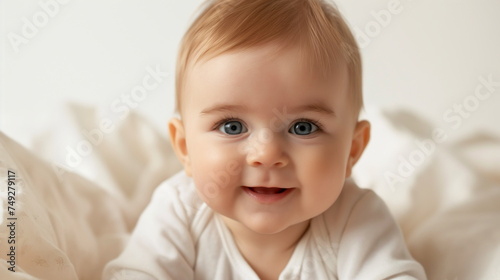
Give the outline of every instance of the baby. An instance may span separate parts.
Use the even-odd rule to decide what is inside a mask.
[[[247,280],[260,279],[426,279],[421,266],[410,257],[398,227],[384,204],[372,191],[360,189],[349,178],[353,167],[363,153],[371,135],[369,122],[357,120],[362,106],[361,58],[355,39],[334,5],[319,0],[211,0],[186,33],[181,45],[177,66],[176,87],[178,117],[169,122],[170,140],[185,169],[159,186],[141,217],[124,252],[107,266],[104,273],[104,279],[243,279]]]

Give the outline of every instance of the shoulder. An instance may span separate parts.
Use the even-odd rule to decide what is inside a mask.
[[[322,244],[323,252],[328,252],[331,259],[336,261],[338,279],[394,279],[399,276],[397,279],[425,279],[425,273],[420,265],[414,261],[409,253],[399,228],[385,204],[373,191],[359,188],[352,180],[347,180],[343,190],[337,201],[324,213],[313,220],[314,235],[318,243]]]
[[[186,175],[184,171],[179,171],[179,172],[175,174],[171,177],[162,182],[156,189],[154,192],[154,195],[158,195],[173,192],[190,192],[190,190],[189,186],[193,184],[192,179]]]
[[[370,189],[363,189],[357,186],[353,179],[347,179],[345,183],[342,191],[337,200],[325,213],[325,215],[333,215],[337,217],[342,216],[348,218],[352,215],[354,211],[360,208],[379,207],[385,207],[385,205],[381,198]]]
[[[382,199],[371,190],[359,188],[351,178],[346,181],[342,192],[335,203],[321,215],[317,217],[315,223],[324,228],[331,239],[335,239],[338,243],[345,233],[345,229],[349,226],[356,224],[360,226],[372,224],[373,220],[377,219],[385,220],[390,223],[393,223],[393,219]]]
[[[191,216],[195,215],[198,210],[203,206],[203,202],[196,193],[196,189],[192,179],[186,175],[184,171],[181,171],[161,183],[154,192],[150,204],[154,204],[165,207],[172,207],[175,212],[179,214],[183,213],[184,215]]]
[[[160,184],[155,190],[148,205],[141,215],[124,250],[119,257],[108,264],[105,273],[106,277],[110,277],[125,270],[124,274],[133,276],[137,275],[138,279],[150,279],[144,273],[151,275],[151,279],[194,279],[193,270],[196,260],[196,248],[195,244],[198,237],[192,228],[196,226],[196,216],[200,213],[206,212],[202,202],[198,199],[193,182],[185,173],[181,171]]]

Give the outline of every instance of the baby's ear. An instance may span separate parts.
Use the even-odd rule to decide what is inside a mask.
[[[357,122],[356,127],[355,127],[350,150],[349,157],[346,170],[346,178],[351,176],[352,169],[361,156],[368,143],[370,139],[370,123],[365,120]]]
[[[191,176],[191,167],[187,149],[185,131],[184,126],[181,120],[177,118],[174,118],[169,121],[168,126],[171,144],[178,158],[183,165],[186,173],[189,176]]]

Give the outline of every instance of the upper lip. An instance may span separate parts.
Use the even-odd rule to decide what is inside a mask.
[[[284,189],[288,189],[288,187],[272,186],[254,185],[256,186],[244,186],[242,187],[255,188],[259,188],[257,187],[264,188],[275,188]]]

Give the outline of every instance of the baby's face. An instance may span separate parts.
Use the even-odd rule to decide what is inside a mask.
[[[348,77],[345,67],[340,67],[334,75],[325,80],[311,74],[299,63],[297,51],[293,49],[272,55],[273,44],[263,47],[223,54],[194,66],[187,77],[182,103],[182,122],[176,121],[174,144],[188,175],[192,176],[202,199],[215,211],[242,224],[255,232],[272,234],[308,220],[322,213],[336,201],[342,189],[345,179],[365,145],[355,142],[360,125],[355,123],[348,91]]]

